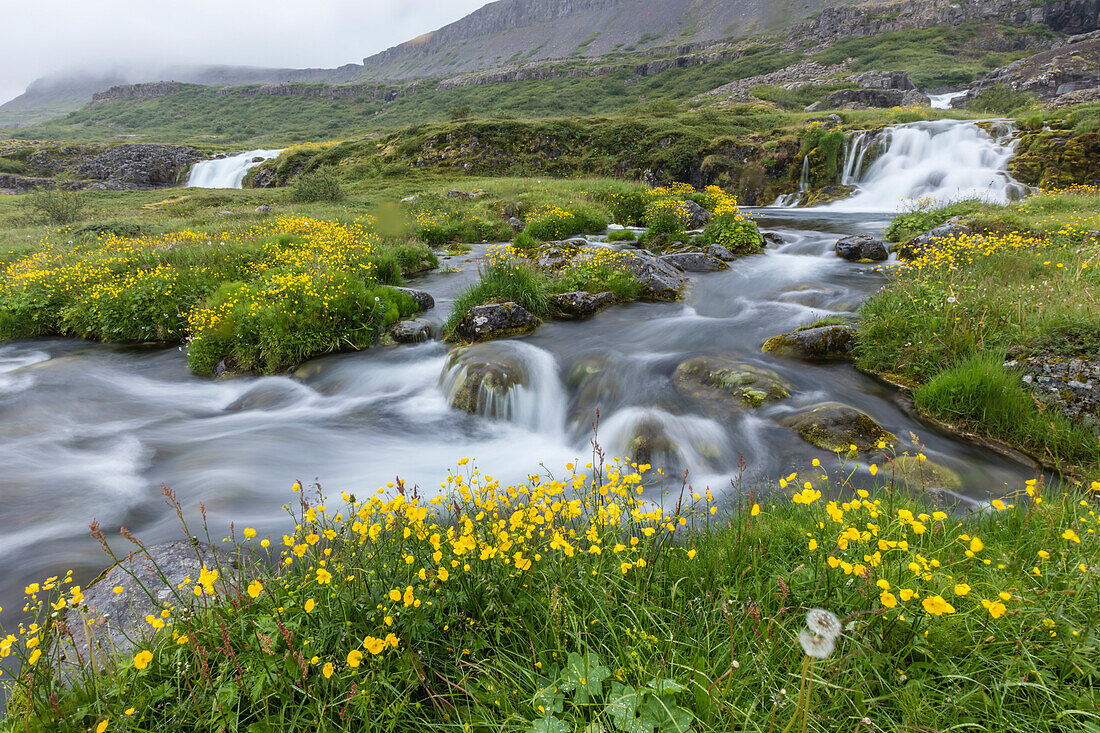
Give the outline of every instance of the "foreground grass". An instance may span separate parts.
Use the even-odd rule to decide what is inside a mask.
[[[179,588],[127,655],[78,664],[58,658],[74,625],[51,627],[49,612],[82,605],[82,591],[54,581],[28,587],[28,608],[41,616],[2,643],[3,654],[21,662],[3,730],[363,730],[443,731],[629,731],[920,730],[1057,731],[1090,729],[1099,704],[1100,546],[1096,538],[1098,485],[1066,491],[1033,482],[987,507],[956,511],[895,483],[889,455],[832,480],[813,471],[784,478],[780,487],[801,487],[793,499],[743,490],[737,505],[721,512],[709,493],[678,487],[664,493],[665,511],[640,496],[668,486],[651,467],[602,462],[597,452],[594,468],[533,476],[508,487],[463,461],[441,484],[441,497],[427,501],[398,482],[369,498],[348,496],[338,503],[298,485],[283,538],[234,533],[228,555]],[[840,615],[843,625],[798,642],[807,608],[823,607]],[[881,487],[872,495],[851,485],[865,482],[868,467]]]
[[[961,201],[939,210],[922,210],[903,215],[890,227],[895,239],[938,224],[954,215],[966,215],[977,234],[937,241],[899,272],[888,287],[863,305],[856,361],[864,369],[893,376],[918,387],[916,401],[934,416],[1024,448],[1049,464],[1071,471],[1075,465],[1087,474],[1100,473],[1100,442],[1086,427],[1074,425],[1052,411],[1041,411],[1017,378],[1001,365],[1010,357],[1100,358],[1100,243],[1086,234],[1100,228],[1100,191],[1088,187],[1037,194],[1009,207]]]

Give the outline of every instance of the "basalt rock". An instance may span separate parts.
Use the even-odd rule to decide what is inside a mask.
[[[1084,425],[1100,434],[1100,361],[1083,358],[1069,358],[1053,356],[1040,356],[1005,363],[1006,367],[1019,369],[1023,372],[1022,381],[1038,400],[1057,409],[1076,423]]]
[[[643,297],[654,300],[676,300],[680,295],[687,279],[679,269],[646,252],[633,251],[625,253],[623,268],[631,274],[643,287]]]
[[[860,234],[843,238],[836,242],[835,249],[838,256],[849,261],[862,262],[883,261],[888,259],[889,255],[886,242],[867,234]]]
[[[971,234],[972,230],[962,216],[956,216],[927,232],[915,236],[903,243],[895,246],[894,250],[900,259],[910,260],[919,257],[924,250],[933,245],[940,239],[954,238]]]
[[[686,208],[688,213],[688,220],[685,227],[689,231],[703,228],[710,222],[713,217],[711,213],[694,201],[689,200],[684,202]]]
[[[606,307],[618,302],[618,297],[612,292],[591,293],[582,291],[577,291],[558,294],[552,297],[551,301],[554,308],[562,319],[580,319],[589,317]]]
[[[848,453],[854,444],[858,452],[865,452],[876,448],[880,442],[894,442],[896,438],[866,414],[854,408],[837,403],[826,403],[797,414],[785,418],[780,422],[796,431],[806,441],[824,450],[831,451],[840,450]]]
[[[466,313],[455,328],[455,335],[468,342],[476,342],[528,333],[536,329],[543,322],[518,304],[511,302],[492,304],[474,307]]]
[[[771,338],[763,346],[762,351],[788,357],[800,358],[809,361],[824,361],[849,359],[855,340],[855,333],[853,327],[846,325],[832,325],[799,330]]]
[[[390,327],[388,333],[398,343],[408,344],[413,343],[424,343],[432,338],[433,324],[425,319],[400,320]]]
[[[846,89],[833,92],[827,96],[827,105],[831,108],[888,108],[902,106],[906,97],[906,92],[896,89]]]
[[[421,312],[434,308],[435,302],[432,295],[424,291],[403,287],[393,287],[392,289],[408,295],[419,307]]]
[[[688,272],[710,272],[729,269],[722,259],[703,252],[695,251],[689,251],[662,255],[660,260]],[[733,259],[731,252],[729,259]]]
[[[756,407],[788,397],[792,386],[773,371],[720,356],[707,356],[692,359],[681,363],[674,372],[672,380],[677,390],[686,396],[708,403],[737,408]]]
[[[736,259],[736,256],[727,248],[718,244],[712,244],[706,248],[705,253],[711,257],[727,262]]]

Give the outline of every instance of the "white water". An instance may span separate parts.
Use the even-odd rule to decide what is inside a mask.
[[[248,170],[260,164],[252,161],[258,157],[265,160],[277,157],[283,151],[262,149],[244,152],[225,158],[198,162],[192,169],[186,187],[221,189],[239,189]]]
[[[1015,152],[1011,131],[1007,126],[996,138],[971,121],[942,120],[892,126],[877,135],[850,137],[844,167],[845,184],[858,186],[852,197],[822,207],[835,211],[872,212],[894,212],[908,201],[927,197],[939,202],[975,198],[997,203],[1006,203],[1024,196],[1029,189],[1013,179],[1007,171],[1007,164]],[[864,160],[870,151],[882,153],[863,171]]]
[[[963,91],[951,92],[929,96],[932,108],[937,109],[952,109],[952,100],[966,95],[967,91]]]
[[[809,156],[804,156],[798,192],[789,194],[783,194],[778,197],[774,205],[780,207],[784,207],[797,206],[801,201],[804,194],[808,191],[809,187],[808,177],[809,175]]]
[[[492,419],[507,421],[535,432],[559,437],[565,434],[565,408],[567,401],[555,357],[545,350],[520,340],[506,340],[492,345],[491,349],[508,351],[507,360],[517,365],[522,373],[518,385],[502,391],[490,388],[484,382],[480,385],[477,400],[477,414]],[[467,367],[460,360],[442,372],[440,383],[442,390],[450,402],[467,377]]]

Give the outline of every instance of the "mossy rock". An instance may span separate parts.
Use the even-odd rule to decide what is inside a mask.
[[[448,372],[460,366],[464,369],[449,386],[447,400],[452,407],[474,414],[484,414],[492,397],[502,396],[515,387],[526,385],[526,371],[517,360],[509,358],[508,354],[474,347],[455,349],[449,356],[447,362]]]
[[[679,453],[679,447],[666,433],[658,420],[645,419],[639,422],[634,428],[630,439],[627,445],[627,451],[633,461],[640,464],[662,465],[668,462]]]
[[[746,407],[754,408],[789,397],[792,386],[771,370],[717,356],[704,356],[685,361],[678,366],[673,375],[672,380],[678,391],[690,397],[708,402],[717,402],[728,406],[741,408]]]
[[[824,450],[832,452],[849,452],[854,444],[857,452],[865,452],[875,449],[880,442],[896,442],[896,437],[866,414],[852,407],[836,403],[826,403],[783,419],[782,424],[795,430],[806,441]]]
[[[954,491],[962,488],[963,484],[961,477],[953,470],[930,460],[921,461],[917,456],[904,455],[894,458],[892,462],[894,481],[903,482],[914,488],[941,489]]]
[[[802,329],[774,337],[765,342],[762,348],[764,352],[783,356],[803,359],[809,361],[823,361],[849,359],[855,340],[855,329],[848,325],[829,325]]]

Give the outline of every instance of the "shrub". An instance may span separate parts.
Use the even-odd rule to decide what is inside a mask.
[[[543,241],[557,240],[587,232],[603,231],[608,225],[607,218],[589,207],[577,205],[567,209],[557,206],[545,206],[531,213],[524,231],[535,239]]]
[[[718,244],[728,249],[731,253],[739,255],[760,252],[764,247],[764,239],[755,222],[741,214],[727,214],[716,215],[708,224],[702,236],[702,241],[708,244]]]
[[[651,201],[646,205],[644,220],[650,234],[661,234],[672,235],[683,234],[690,219],[690,215],[686,206],[682,200],[668,197],[662,197]]]
[[[58,182],[52,187],[37,187],[28,195],[27,204],[31,210],[41,218],[48,222],[61,225],[74,223],[83,218],[87,207],[87,201],[83,192],[66,188],[62,182]]]
[[[455,300],[451,314],[444,326],[444,332],[450,336],[461,318],[473,307],[490,303],[514,302],[535,315],[545,315],[549,309],[551,290],[549,278],[525,262],[509,244],[491,247],[480,270],[481,280],[461,293]]]
[[[325,202],[339,202],[345,200],[345,195],[339,180],[335,174],[328,169],[323,168],[318,170],[299,176],[294,185],[291,192],[291,200],[300,203]]]
[[[424,242],[433,245],[440,245],[458,242],[503,241],[512,237],[513,231],[508,223],[497,219],[488,220],[468,212],[425,207],[414,214],[414,229],[416,236]]]
[[[591,247],[585,249],[587,258],[565,270],[554,285],[554,290],[558,292],[585,291],[594,293],[605,292],[612,292],[622,301],[632,301],[641,296],[642,288],[632,274],[623,267],[625,260],[623,254],[604,248]]]
[[[1008,84],[999,83],[992,86],[975,97],[971,103],[970,109],[976,112],[998,114],[1008,114],[1016,110],[1031,107],[1035,102],[1035,98],[1031,95],[1024,92],[1013,90]]]
[[[515,249],[523,251],[532,251],[536,249],[538,245],[537,241],[526,231],[520,231],[514,238],[512,244]]]
[[[590,198],[603,204],[609,208],[613,222],[626,226],[644,226],[645,207],[649,200],[649,191],[644,187],[638,184],[609,184],[595,189],[589,193]]]
[[[473,111],[471,105],[463,103],[452,106],[448,111],[449,118],[453,121],[462,121],[471,117]]]
[[[439,260],[435,253],[423,243],[410,241],[398,245],[392,249],[392,255],[402,274],[410,274],[438,268]]]

